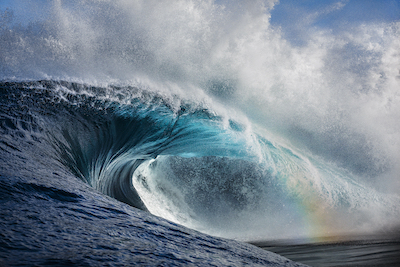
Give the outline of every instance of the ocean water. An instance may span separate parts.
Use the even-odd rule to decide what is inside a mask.
[[[108,92],[103,100],[100,96],[100,90],[104,93],[109,89],[89,87],[65,82],[40,81],[24,83],[10,82],[1,83],[1,183],[1,234],[0,253],[2,266],[117,266],[136,265],[153,266],[303,266],[280,256],[245,243],[209,236],[150,214],[164,209],[170,220],[184,224],[197,215],[193,212],[204,210],[207,199],[200,199],[203,193],[198,193],[198,203],[173,188],[174,179],[153,181],[156,159],[162,162],[162,154],[172,158],[168,164],[197,164],[199,160],[218,165],[225,158],[205,155],[218,152],[213,149],[206,153],[207,146],[221,142],[217,129],[209,129],[208,122],[219,121],[204,110],[187,108],[181,115],[189,117],[180,122],[161,97],[136,91],[146,102],[130,96],[128,104],[121,104],[115,100],[110,101]],[[238,209],[244,204],[240,185],[233,185],[223,197]],[[185,153],[194,146],[192,142],[205,143],[196,147],[204,156],[194,162],[182,162],[182,157],[171,155]],[[137,90],[130,88],[111,88],[119,97],[125,90],[131,94]],[[219,192],[208,192],[210,197]],[[96,92],[95,96],[90,95],[90,91]]]
[[[399,257],[400,243],[398,235],[390,236],[381,235],[379,236],[365,236],[339,237],[334,238],[341,241],[319,242],[306,242],[299,240],[272,241],[256,242],[254,244],[266,250],[274,252],[296,261],[304,263],[310,266],[322,266],[326,267],[331,266],[400,266]]]
[[[306,42],[297,43],[287,39],[284,30],[270,23],[277,1],[245,1],[241,3],[226,3],[222,1],[118,1],[16,1],[17,5],[0,11],[0,132],[0,266],[120,266],[124,265],[171,266],[179,265],[230,266],[304,266],[399,266],[400,182],[399,178],[400,142],[399,114],[400,56],[399,21],[355,25],[336,31],[309,27]],[[33,12],[25,16],[27,8]]]

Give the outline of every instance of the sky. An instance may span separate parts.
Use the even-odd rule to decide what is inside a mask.
[[[319,26],[334,25],[332,24],[340,25],[348,23],[362,23],[366,21],[394,21],[400,19],[400,0],[344,0],[340,1],[334,0],[325,0],[321,1],[309,0],[302,1],[290,0],[281,0],[279,4],[275,6],[274,10],[272,12],[271,22],[286,25],[296,20],[299,21],[304,21],[311,16],[315,19],[309,22]]]
[[[285,29],[291,29],[296,28],[293,30],[288,30],[287,34],[291,36],[298,27],[293,27],[297,25],[300,26],[314,25],[318,27],[345,27],[349,23],[359,23],[375,21],[379,22],[396,21],[400,20],[400,0],[309,0],[281,0],[275,6],[271,15],[271,24],[278,25]],[[24,8],[23,1],[7,0],[0,0],[0,8],[3,12],[7,7],[14,9],[16,17],[22,20],[27,20],[31,19],[27,13],[33,16],[40,10],[40,5],[44,5],[49,0],[37,0],[37,10],[30,10],[30,12],[25,12],[27,8]]]
[[[299,1],[293,0],[282,0],[274,8],[271,13],[271,24],[281,28],[284,34],[285,38],[293,43],[301,44],[303,36],[308,36],[304,31],[316,28],[328,28],[333,31],[338,31],[345,30],[352,26],[357,26],[361,24],[374,22],[375,23],[400,21],[400,0],[344,0],[340,1],[334,0],[322,0],[324,1],[308,0]]]

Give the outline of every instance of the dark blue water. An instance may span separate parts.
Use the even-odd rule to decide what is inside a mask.
[[[61,176],[56,174],[34,179],[35,175],[1,176],[1,228],[0,257],[2,266],[121,266],[132,265],[155,266],[282,266],[301,266],[286,259],[244,243],[208,236],[172,223],[126,205],[96,192],[75,181],[73,177]],[[43,185],[43,180],[50,179],[57,180],[70,179]],[[73,187],[67,183],[76,183]]]
[[[134,184],[135,179],[156,196],[162,192],[174,201],[182,200],[174,206],[164,203],[169,208],[178,207],[185,211],[198,213],[183,217],[180,213],[175,217],[190,225],[187,219],[218,227],[222,217],[228,228],[226,213],[241,212],[256,204],[253,197],[265,192],[256,187],[261,184],[255,172],[258,167],[247,160],[241,149],[241,143],[229,141],[227,131],[217,127],[221,119],[206,110],[183,103],[176,116],[160,96],[134,88],[96,88],[74,83],[51,81],[32,82],[5,82],[1,84],[1,177],[0,184],[1,218],[1,264],[7,266],[58,266],[62,265],[91,266],[104,265],[119,266],[133,264],[153,266],[188,265],[240,266],[244,265],[301,266],[293,262],[249,244],[218,238],[203,234],[150,214],[147,209],[154,208],[145,191],[140,194]],[[285,243],[255,242],[257,246],[285,256],[292,260],[315,266],[381,266],[398,264],[398,237],[391,238],[331,243],[298,243],[294,240]],[[159,174],[156,169],[166,170],[166,165],[170,167],[179,179],[175,187],[182,191],[192,188],[195,198],[188,196],[182,199],[172,194],[169,187],[163,188],[161,183],[151,188],[149,177],[157,174],[162,178],[175,182],[168,173]],[[135,93],[127,105],[111,97],[101,98],[102,90],[118,94]],[[240,182],[239,170],[246,173],[249,180]],[[276,198],[284,196],[278,187],[273,187]],[[231,122],[232,131],[240,131],[239,126]],[[94,90],[101,93],[94,96],[89,95]],[[168,211],[167,216],[176,215],[175,211]],[[136,173],[143,166],[150,169]],[[242,193],[244,187],[252,193]]]
[[[179,133],[185,141],[185,130],[171,136],[175,128],[167,128],[160,120],[155,125],[149,106],[139,113],[140,105],[134,107],[138,114],[124,115],[126,111],[117,106],[83,95],[79,95],[80,85],[48,81],[25,83],[1,83],[0,88],[1,92],[0,195],[1,206],[0,213],[0,266],[120,266],[133,265],[156,266],[266,266],[301,266],[284,258],[251,245],[202,234],[150,214],[131,184],[132,173],[139,164],[169,148],[168,138],[179,138]],[[72,99],[62,99],[55,89],[62,84],[76,93],[67,95]],[[162,99],[153,99],[160,109],[168,109],[160,103]],[[125,155],[124,161],[110,167],[121,155]],[[111,168],[107,177],[101,176]]]

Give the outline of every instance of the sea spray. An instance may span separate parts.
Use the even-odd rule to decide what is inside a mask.
[[[217,162],[233,161],[224,165],[227,169],[239,159],[247,161],[246,166],[253,166],[253,171],[238,170],[239,177],[246,176],[261,180],[258,209],[251,205],[242,209],[243,218],[251,218],[254,233],[244,235],[255,236],[262,232],[265,237],[298,235],[313,236],[360,230],[359,222],[364,222],[363,231],[385,228],[397,223],[399,139],[398,127],[399,43],[399,22],[356,25],[334,32],[320,28],[310,29],[307,33],[308,40],[300,45],[285,39],[281,29],[269,22],[276,1],[247,1],[235,4],[209,1],[180,1],[173,4],[156,1],[54,1],[43,3],[43,11],[18,22],[14,21],[11,10],[2,10],[0,47],[1,75],[3,80],[21,81],[45,79],[55,81],[63,80],[81,83],[85,92],[76,92],[72,84],[59,89],[67,98],[67,105],[86,107],[75,112],[80,115],[96,111],[91,106],[111,105],[107,112],[113,112],[114,106],[129,105],[137,100],[135,94],[117,92],[143,91],[159,94],[158,99],[167,103],[166,109],[155,107],[157,119],[151,122],[160,126],[155,132],[156,147],[138,158],[148,164],[150,160],[161,161],[159,155],[170,156],[183,164],[193,161],[200,165],[213,159]],[[205,217],[205,212],[190,206],[190,200],[183,198],[181,207],[189,213],[181,216],[193,218],[205,231],[232,236],[219,230],[221,223]],[[88,152],[102,143],[93,143],[92,131],[82,131],[72,139],[73,133],[55,135],[70,150],[74,143]],[[115,144],[110,144],[110,153],[97,168],[110,170],[127,161],[137,159],[136,148],[130,147],[122,159]],[[187,116],[187,121],[180,119],[181,99],[220,117],[215,122]],[[196,141],[197,135],[176,151],[181,137],[174,138],[174,129],[194,126],[194,130],[218,137],[214,139]],[[90,171],[85,174],[91,185],[115,197],[98,179],[102,176]],[[135,111],[134,105],[115,115],[129,124]],[[113,117],[99,112],[111,126],[104,133],[107,138],[118,129]],[[248,228],[249,223],[236,216],[232,229]],[[212,174],[229,182],[231,171],[223,170]],[[132,167],[127,173],[136,178],[146,165]],[[191,178],[213,176],[205,171],[196,170]],[[172,194],[148,190],[153,197],[168,197]],[[17,1],[17,5],[37,10],[36,4]],[[69,155],[76,164],[84,152]],[[149,175],[156,186],[162,177]],[[167,217],[177,212],[158,211]],[[112,182],[115,176],[109,174],[104,181]],[[298,224],[292,234],[285,229]],[[81,102],[80,97],[85,99],[91,94],[93,100]],[[14,18],[20,19],[20,11],[15,10]],[[96,163],[96,153],[88,157]],[[70,102],[74,95],[80,96],[75,102]],[[172,167],[172,172],[176,174],[180,168]],[[228,217],[238,211],[234,207]],[[123,184],[131,185],[130,177]],[[164,133],[170,138],[166,145]],[[279,200],[272,200],[276,193]],[[273,216],[277,222],[269,221]],[[245,198],[253,198],[250,193]]]

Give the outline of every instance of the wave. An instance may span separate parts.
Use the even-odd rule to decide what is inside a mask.
[[[346,6],[344,1],[307,16],[301,42],[286,38],[285,30],[270,21],[277,1],[248,1],[233,3],[222,1],[179,1],[173,4],[165,1],[57,1],[13,1],[13,8],[0,10],[0,74],[2,93],[2,131],[1,148],[5,154],[37,159],[39,166],[24,167],[12,156],[3,158],[4,168],[38,173],[57,168],[57,172],[72,174],[101,192],[140,209],[202,231],[222,236],[249,239],[259,238],[314,237],[341,233],[386,230],[398,224],[400,139],[398,123],[400,100],[398,92],[399,78],[400,25],[398,21],[373,21],[345,24],[333,31],[323,27],[312,27],[312,20]]]
[[[360,232],[392,227],[399,213],[399,196],[392,194],[385,194],[363,184],[361,179],[348,171],[287,143],[282,142],[275,136],[244,121],[225,114],[221,115],[205,104],[163,95],[139,87],[125,86],[114,86],[100,87],[62,81],[43,80],[27,82],[3,82],[0,86],[2,90],[2,149],[24,151],[25,144],[32,143],[35,153],[42,150],[63,169],[103,193],[138,208],[198,230],[220,236],[255,239],[261,235],[273,238],[333,235],[346,232]],[[38,161],[46,161],[44,156]]]

